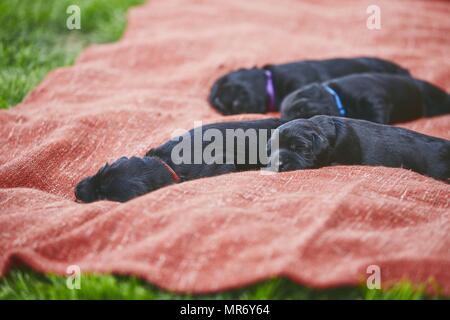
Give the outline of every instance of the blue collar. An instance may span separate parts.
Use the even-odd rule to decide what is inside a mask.
[[[346,112],[345,108],[344,108],[341,100],[335,90],[334,90],[330,87],[327,85],[323,84],[323,86],[327,92],[328,92],[334,97],[337,107],[339,111],[340,116],[344,117],[346,116]]]

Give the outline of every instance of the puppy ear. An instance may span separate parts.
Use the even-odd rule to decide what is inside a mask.
[[[316,98],[320,98],[323,95],[324,89],[321,83],[316,82],[314,83],[310,83],[312,84],[308,85],[308,91],[311,96],[312,97]]]
[[[312,133],[312,147],[314,154],[319,155],[323,153],[328,147],[329,145],[327,139],[322,134],[318,133]]]
[[[95,182],[102,177],[105,173],[106,172],[107,172],[110,166],[108,162],[106,162],[104,166],[99,169],[97,173],[93,176],[93,181]]]
[[[147,156],[153,156],[155,152],[155,150],[156,149],[152,148],[144,155]]]

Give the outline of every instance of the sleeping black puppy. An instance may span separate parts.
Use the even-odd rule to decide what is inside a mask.
[[[363,165],[397,167],[406,168],[431,177],[449,182],[450,174],[450,141],[418,133],[407,129],[360,120],[320,115],[307,119],[293,120],[281,126],[273,133],[272,138],[278,140],[278,148],[271,148],[272,142],[268,143],[270,155],[270,169],[278,171],[287,171],[301,169],[307,169],[339,164],[346,165]]]
[[[110,165],[106,164],[94,175],[86,178],[79,182],[75,189],[76,200],[84,202],[91,202],[104,199],[123,202],[171,184],[204,177],[208,177],[238,171],[257,169],[267,165],[268,159],[266,152],[268,140],[273,130],[285,122],[279,119],[265,119],[261,120],[218,123],[206,125],[192,130],[167,142],[155,149],[150,150],[143,158],[137,157],[126,158],[122,157]]]
[[[374,73],[350,75],[320,83],[311,84],[293,92],[284,99],[281,106],[281,118],[288,120],[311,117],[317,115],[328,115],[362,119],[383,124],[409,121],[423,116],[427,117],[450,113],[450,95],[441,89],[427,82],[406,76]]]
[[[298,62],[276,65],[267,65],[262,68],[240,69],[229,73],[219,78],[213,85],[208,99],[210,104],[220,112],[227,115],[245,113],[264,113],[272,111],[278,111],[281,103],[285,96],[297,89],[314,82],[320,82],[350,74],[370,72],[409,75],[407,70],[394,63],[382,59],[369,57],[361,57],[357,58],[341,58],[322,60],[307,60]]]

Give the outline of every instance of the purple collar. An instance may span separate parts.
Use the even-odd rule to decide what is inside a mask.
[[[272,78],[272,74],[270,70],[265,70],[266,80],[266,92],[268,99],[267,107],[266,111],[269,112],[274,112],[276,111],[275,106],[275,92]]]

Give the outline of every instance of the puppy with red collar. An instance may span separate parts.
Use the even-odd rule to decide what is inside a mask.
[[[218,123],[206,125],[192,130],[167,142],[155,149],[151,149],[144,157],[123,157],[111,164],[106,164],[95,175],[84,178],[75,188],[75,195],[77,200],[83,202],[91,202],[99,200],[109,200],[123,202],[147,193],[172,184],[194,179],[219,175],[232,172],[256,169],[263,167],[267,164],[266,154],[267,142],[273,130],[285,122],[282,120],[273,118],[260,120]],[[198,146],[194,141],[199,133],[201,141]],[[205,155],[209,147],[212,158],[208,159]],[[187,148],[180,148],[185,142],[191,142]],[[211,151],[211,144],[216,146]]]

